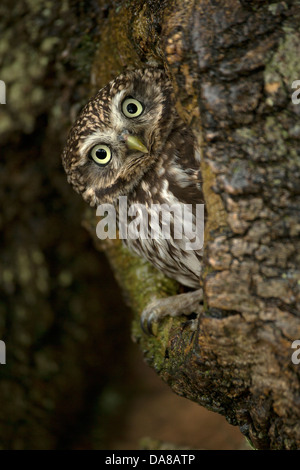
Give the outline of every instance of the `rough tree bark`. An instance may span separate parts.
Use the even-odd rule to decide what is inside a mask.
[[[101,45],[94,63],[92,76],[95,89],[102,86],[125,67],[137,67],[146,62],[164,66],[174,84],[178,112],[192,127],[202,152],[201,166],[205,199],[208,214],[205,233],[205,270],[200,282],[204,288],[204,313],[199,319],[197,331],[192,334],[182,320],[166,319],[158,328],[155,337],[147,337],[139,330],[138,315],[152,296],[172,294],[178,286],[158,275],[144,262],[130,257],[118,243],[107,244],[105,250],[129,302],[137,313],[132,332],[140,345],[148,362],[175,392],[225,416],[230,423],[239,426],[257,449],[295,449],[300,447],[300,405],[299,380],[300,366],[291,363],[292,341],[300,338],[300,273],[299,269],[300,197],[300,107],[291,102],[292,82],[300,77],[300,5],[298,1],[279,2],[226,0],[222,1],[193,0],[154,2],[132,0],[112,10],[101,34]],[[94,225],[90,220],[85,222],[90,228]]]

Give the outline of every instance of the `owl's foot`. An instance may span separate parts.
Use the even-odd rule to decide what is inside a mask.
[[[202,288],[197,290],[161,299],[157,299],[150,303],[143,311],[141,317],[141,326],[143,331],[148,334],[153,334],[153,323],[158,322],[163,318],[167,316],[174,317],[184,315],[188,316],[194,313],[199,314],[203,308],[200,302],[203,297],[203,292]]]

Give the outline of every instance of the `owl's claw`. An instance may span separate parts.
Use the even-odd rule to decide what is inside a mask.
[[[162,318],[169,316],[173,317],[177,316],[186,315],[188,316],[194,313],[199,314],[202,310],[202,306],[199,304],[203,297],[203,293],[202,289],[161,299],[156,299],[147,306],[142,313],[140,321],[141,321],[141,327],[144,333],[154,335],[153,328],[153,323],[159,323]]]
[[[154,322],[155,323],[159,323],[160,320],[164,317],[163,312],[156,308],[152,309],[150,305],[146,307],[142,313],[140,321],[142,330],[146,334],[155,336],[153,329]]]
[[[153,311],[148,313],[147,310],[148,309],[145,309],[142,314],[140,322],[141,322],[141,327],[143,332],[148,335],[152,335],[154,336],[153,328],[153,324],[158,321],[158,317],[156,315]]]

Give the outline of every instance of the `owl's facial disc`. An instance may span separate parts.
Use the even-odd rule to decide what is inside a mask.
[[[63,154],[64,167],[68,175],[68,180],[74,187],[91,205],[114,201],[119,194],[129,194],[132,189],[137,187],[147,171],[151,169],[159,159],[164,148],[169,142],[174,122],[177,118],[174,109],[171,84],[162,70],[150,68],[126,72],[113,80],[102,89],[87,103],[70,132],[67,145]]]

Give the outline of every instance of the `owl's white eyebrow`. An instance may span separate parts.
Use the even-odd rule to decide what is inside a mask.
[[[90,135],[86,137],[83,143],[80,148],[79,152],[81,157],[85,157],[87,151],[95,145],[101,143],[109,143],[109,141],[113,139],[113,131],[111,131],[111,136],[109,131],[108,128],[105,134],[99,130]]]
[[[112,125],[115,129],[122,129],[124,126],[124,119],[123,115],[120,111],[119,108],[120,104],[123,100],[124,97],[128,94],[126,90],[122,89],[124,90],[119,91],[112,99],[111,104],[111,113],[110,117]]]
[[[112,106],[110,107],[116,107],[117,111],[118,110],[118,106],[125,96],[128,95],[128,90],[124,89],[123,89],[119,91],[113,97],[111,101]]]

